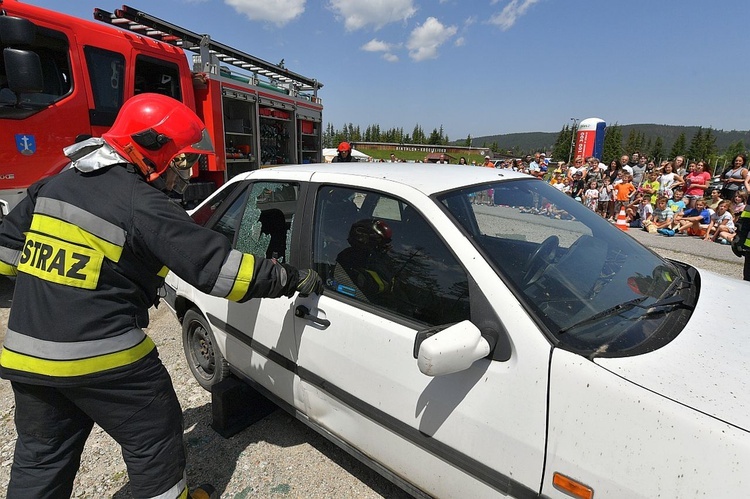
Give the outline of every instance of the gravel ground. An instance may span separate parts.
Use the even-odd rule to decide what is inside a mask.
[[[211,416],[210,395],[195,382],[186,364],[182,348],[180,326],[166,305],[152,311],[148,333],[157,345],[162,359],[172,378],[184,413],[188,484],[212,483],[221,493],[221,497],[239,499],[254,497],[322,498],[345,497],[374,498],[409,497],[395,486],[283,411],[278,410],[229,439],[224,439],[210,428]],[[80,469],[75,482],[73,497],[98,499],[108,497],[122,499],[131,498],[126,470],[117,444],[96,425],[85,448]],[[5,497],[9,478],[16,435],[13,421],[14,407],[13,394],[9,382],[0,379],[0,497]],[[4,337],[13,288],[8,279],[0,277],[0,340]]]
[[[356,497],[360,498],[407,497],[402,491],[280,409],[229,439],[224,439],[210,428],[211,415],[210,394],[201,389],[192,377],[184,360],[179,324],[167,307],[163,306],[151,313],[151,325],[148,332],[158,346],[163,361],[171,375],[184,412],[185,426],[185,440],[188,456],[188,482],[194,485],[207,482],[214,485],[224,498],[274,497],[311,498]],[[96,426],[86,446],[74,488],[75,498],[131,498],[125,467],[115,442]],[[665,257],[686,261],[700,268],[741,279],[743,261],[735,257],[727,247],[686,237],[665,238],[631,229],[629,234]],[[15,440],[13,394],[8,382],[0,379],[0,493],[4,498],[9,478]],[[12,294],[12,286],[6,278],[0,278],[0,341],[4,336]]]

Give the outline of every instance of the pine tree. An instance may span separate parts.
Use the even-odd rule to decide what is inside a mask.
[[[680,155],[684,156],[687,148],[686,143],[686,138],[684,132],[679,135],[677,139],[673,145],[670,154],[670,159]]]
[[[704,157],[704,153],[705,147],[703,131],[702,127],[699,127],[696,133],[691,140],[691,142],[687,152],[688,159],[692,160],[696,160],[700,159]]]
[[[439,130],[435,128],[432,132],[427,143],[431,145],[437,145],[441,144],[441,137],[438,131]]]
[[[327,125],[322,137],[323,147],[327,148],[334,147],[334,142],[335,130],[333,124],[329,122]]]
[[[662,137],[658,136],[655,141],[653,148],[650,149],[650,155],[656,163],[660,162],[662,157],[664,156],[664,145]]]
[[[620,125],[615,124],[605,128],[605,136],[603,145],[602,162],[607,165],[613,160],[618,160],[622,154],[622,131]]]
[[[718,149],[716,145],[716,141],[717,137],[713,134],[713,130],[710,126],[705,133],[704,140],[704,147],[703,154],[702,158],[707,160],[717,154]]]
[[[627,143],[625,149],[625,154],[631,155],[634,152],[638,150],[638,131],[634,129],[631,129],[628,136]]]
[[[414,144],[423,144],[425,143],[424,139],[425,139],[424,133],[420,125],[416,124],[413,130],[412,135],[412,139]]]
[[[556,141],[552,148],[551,157],[557,160],[567,159],[571,153],[571,149],[573,137],[574,136],[573,129],[566,123],[558,134]]]
[[[472,138],[471,134],[468,134],[467,137],[464,142],[464,146],[467,147],[471,147],[472,143]]]
[[[746,150],[743,140],[740,140],[735,143],[729,145],[725,151],[724,156],[728,158],[733,158],[740,154],[745,154]]]

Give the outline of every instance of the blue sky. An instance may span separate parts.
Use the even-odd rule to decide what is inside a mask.
[[[495,134],[534,131],[558,132],[572,118],[598,117],[610,124],[648,123],[701,126],[727,130],[750,130],[750,24],[749,0],[216,0],[127,0],[127,4],[271,62],[285,61],[286,68],[322,82],[323,120],[339,128],[350,122],[363,127],[378,123],[382,129],[401,126],[409,134],[417,123],[428,133],[441,125],[451,140]],[[90,19],[94,6],[110,11],[122,5],[115,0],[31,0],[34,4]]]

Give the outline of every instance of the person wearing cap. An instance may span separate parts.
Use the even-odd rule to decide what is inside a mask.
[[[337,151],[338,151],[337,155],[333,158],[332,162],[353,162],[351,151],[352,147],[348,142],[344,141],[338,145]]]
[[[539,153],[535,153],[533,161],[530,162],[528,168],[528,173],[533,176],[537,178],[542,178],[544,174],[542,171],[541,165],[543,164],[543,154]]]
[[[573,175],[573,180],[571,184],[571,189],[570,194],[575,200],[580,201],[582,200],[582,197],[586,187],[585,180],[581,171],[576,171]]]
[[[540,156],[540,161],[539,163],[540,169],[543,175],[547,173],[548,172],[549,164],[549,159],[547,158],[545,153],[541,153]]]
[[[491,159],[489,155],[486,155],[484,158],[484,162],[481,166],[489,168],[495,168],[495,166]]]

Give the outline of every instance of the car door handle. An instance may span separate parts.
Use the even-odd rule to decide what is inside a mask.
[[[303,319],[308,320],[325,328],[329,327],[331,323],[328,319],[323,319],[311,314],[309,308],[303,305],[298,305],[295,310],[295,316]]]

